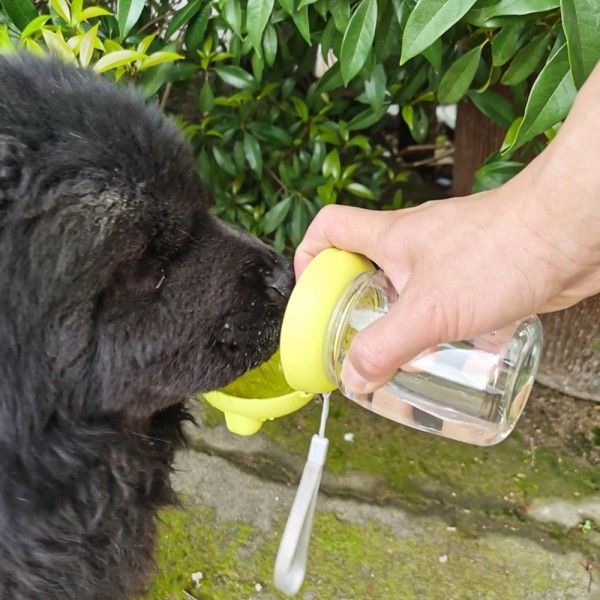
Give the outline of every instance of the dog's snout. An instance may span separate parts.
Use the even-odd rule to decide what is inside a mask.
[[[268,289],[274,293],[286,299],[290,296],[294,283],[294,273],[292,263],[283,257],[277,256],[272,260],[270,265],[262,270],[263,276]]]

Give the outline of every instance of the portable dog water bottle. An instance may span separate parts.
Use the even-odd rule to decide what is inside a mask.
[[[427,350],[397,371],[391,381],[371,394],[354,394],[345,389],[340,377],[342,363],[355,334],[387,313],[398,297],[398,293],[382,271],[378,270],[364,257],[330,247],[318,254],[308,265],[293,291],[283,321],[280,350],[282,367],[286,380],[293,389],[317,393],[338,388],[349,399],[381,416],[414,428],[475,445],[488,446],[500,442],[513,430],[530,393],[539,361],[542,343],[542,331],[539,319],[535,316],[471,340],[440,344]]]

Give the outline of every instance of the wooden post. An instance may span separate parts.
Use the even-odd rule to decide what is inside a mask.
[[[454,143],[453,194],[457,196],[463,196],[471,193],[475,172],[491,154],[500,148],[506,131],[494,123],[474,106],[470,100],[464,100],[458,104]]]

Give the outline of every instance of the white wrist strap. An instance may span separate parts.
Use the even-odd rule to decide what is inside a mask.
[[[313,519],[323,467],[325,463],[329,440],[325,436],[325,426],[329,410],[329,401],[330,393],[325,393],[323,397],[323,404],[319,434],[313,435],[307,459],[299,485],[280,544],[274,567],[274,581],[275,587],[287,595],[292,596],[296,594],[302,585],[305,575],[308,556],[308,549]]]

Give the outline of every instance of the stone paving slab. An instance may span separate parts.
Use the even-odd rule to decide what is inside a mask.
[[[306,579],[297,597],[303,600],[571,600],[600,600],[600,481],[597,466],[579,457],[581,453],[558,447],[543,427],[546,444],[536,445],[531,434],[541,427],[537,421],[493,449],[471,448],[405,429],[399,430],[360,409],[338,401],[329,425],[331,463],[325,471],[318,501]],[[304,462],[309,440],[318,423],[319,406],[263,427],[264,432],[245,439],[226,432],[221,416],[199,406],[197,416],[209,425],[190,430],[190,449],[178,454],[175,484],[184,499],[184,510],[166,513],[159,568],[166,574],[159,577],[149,600],[276,600],[286,598],[274,589],[271,579],[274,559]],[[393,458],[380,454],[391,447]],[[544,401],[544,390],[538,390],[538,401]],[[397,470],[398,465],[407,467],[409,474]]]

